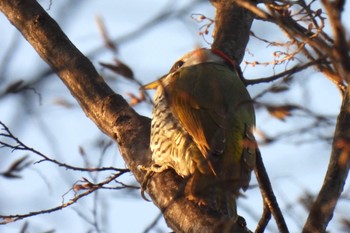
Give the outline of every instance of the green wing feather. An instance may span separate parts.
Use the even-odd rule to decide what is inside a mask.
[[[222,65],[213,63],[205,63],[181,69],[173,78],[173,85],[169,85],[169,89],[167,89],[169,95],[169,103],[173,113],[194,140],[202,154],[208,162],[208,165],[215,175],[219,172],[220,164],[216,165],[218,158],[224,151],[229,144],[228,140],[236,140],[236,133],[241,134],[241,138],[243,137],[244,125],[240,118],[245,117],[249,125],[253,125],[255,120],[253,111],[251,107],[241,106],[240,112],[236,110],[240,107],[240,102],[251,99],[240,79],[236,77],[234,72]],[[241,151],[236,155],[233,151],[229,151],[233,160],[240,161]],[[233,133],[227,131],[232,131],[234,127],[239,128],[241,124],[240,132]]]

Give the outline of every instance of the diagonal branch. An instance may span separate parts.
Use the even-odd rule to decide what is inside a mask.
[[[262,195],[264,202],[264,210],[262,218],[262,221],[259,222],[258,228],[263,227],[265,221],[269,221],[270,217],[269,212],[273,215],[276,221],[277,227],[278,225],[279,232],[284,233],[288,233],[289,231],[281,211],[279,207],[270,182],[259,150],[257,150],[256,167],[255,172],[259,185]],[[265,209],[268,208],[268,210]]]
[[[338,200],[343,190],[350,168],[350,113],[349,108],[350,104],[349,89],[343,101],[338,119],[333,142],[333,148],[328,168],[323,185],[312,207],[302,233],[321,232],[325,232],[327,226],[330,220],[332,219],[334,210]]]

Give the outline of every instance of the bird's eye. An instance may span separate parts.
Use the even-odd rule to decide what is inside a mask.
[[[178,61],[174,64],[170,70],[170,73],[174,72],[183,66],[184,62],[185,61],[179,60],[181,61]]]

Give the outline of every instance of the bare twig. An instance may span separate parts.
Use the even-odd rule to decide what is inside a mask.
[[[259,150],[257,150],[256,163],[255,173],[257,178],[262,195],[264,203],[264,211],[265,213],[263,215],[265,223],[268,219],[268,214],[265,209],[266,205],[272,214],[275,219],[278,228],[280,233],[285,233],[289,232],[283,216],[281,211],[279,207],[270,182],[264,165],[262,160],[261,155]],[[266,224],[262,224],[263,227]]]
[[[336,32],[338,36],[338,40],[333,40],[323,31],[325,18],[322,15],[322,9],[313,10],[311,9],[312,0],[308,5],[303,1],[288,1],[284,4],[279,5],[277,2],[268,0],[264,1],[267,11],[264,10],[258,7],[251,1],[246,1],[238,0],[237,4],[241,5],[253,13],[261,19],[275,24],[280,27],[280,28],[290,40],[288,46],[289,47],[292,45],[296,46],[297,50],[287,54],[293,58],[299,53],[303,54],[306,58],[312,62],[326,57],[329,62],[325,63],[317,62],[315,64],[318,69],[340,89],[341,93],[343,93],[345,88],[343,83],[347,76],[343,73],[349,68],[341,68],[338,64],[349,64],[345,67],[350,67],[349,62],[348,50],[345,46],[344,39],[340,39],[342,35],[344,37],[343,29],[338,24],[334,23],[332,24],[337,28]],[[291,13],[289,9],[292,5],[300,5],[301,10],[293,15]],[[302,23],[309,23],[308,27],[304,27]],[[334,18],[339,18],[339,16],[333,14]],[[334,48],[338,48],[337,52],[334,52]],[[335,9],[333,6],[328,9]],[[297,18],[300,14],[301,18]]]
[[[304,64],[302,65],[297,65],[285,71],[278,74],[267,77],[251,80],[245,80],[245,84],[247,85],[251,85],[268,82],[271,82],[289,75],[293,75],[299,72],[315,65],[321,61],[322,60],[315,60],[317,61],[312,61]]]
[[[20,220],[30,217],[42,214],[50,213],[59,210],[63,209],[75,203],[80,199],[92,193],[101,188],[105,185],[109,183],[125,173],[125,172],[120,171],[111,176],[107,179],[101,182],[96,184],[92,184],[82,193],[78,195],[77,195],[69,201],[59,206],[54,207],[49,209],[31,212],[26,214],[5,215],[0,215],[0,217],[4,220],[0,221],[0,225],[6,224],[10,222],[14,222]]]
[[[271,218],[271,212],[268,206],[264,203],[262,216],[261,217],[255,230],[255,233],[263,233],[265,230]]]
[[[143,232],[143,233],[147,233],[151,232],[151,230],[155,228],[155,227],[158,223],[162,216],[162,215],[161,211],[150,224],[146,228]]]
[[[13,151],[17,150],[28,151],[33,153],[44,158],[34,163],[49,162],[53,163],[57,165],[59,165],[58,166],[77,171],[84,171],[88,172],[99,171],[107,171],[126,172],[130,170],[128,169],[121,169],[112,167],[90,168],[85,168],[73,166],[65,163],[60,162],[54,159],[52,159],[47,156],[39,151],[36,150],[26,145],[16,137],[15,137],[9,129],[4,123],[0,121],[0,125],[2,128],[0,130],[4,131],[4,133],[0,133],[0,138],[2,137],[6,138],[11,139],[13,140],[15,144],[11,144],[0,139],[0,143],[1,147],[6,147],[12,149]]]

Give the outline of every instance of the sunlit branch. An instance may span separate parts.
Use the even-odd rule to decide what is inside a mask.
[[[312,61],[304,64],[302,65],[297,65],[292,68],[278,74],[267,77],[251,80],[245,80],[245,84],[248,85],[253,85],[261,83],[271,82],[284,77],[296,74],[296,73],[306,69],[315,65],[320,62],[322,61],[320,60],[315,60],[317,61]]]
[[[271,218],[271,212],[269,208],[266,203],[264,203],[263,208],[263,212],[261,217],[259,221],[255,230],[255,233],[263,233],[265,230]]]

